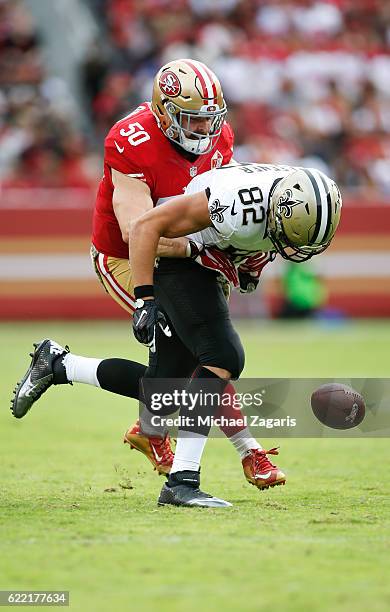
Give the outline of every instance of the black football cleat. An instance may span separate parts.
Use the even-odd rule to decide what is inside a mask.
[[[222,499],[213,496],[204,492],[199,489],[200,481],[200,473],[193,471],[182,471],[169,475],[168,482],[163,485],[158,501],[158,505],[163,506],[168,505],[194,507],[203,507],[218,508],[231,507],[232,504]]]
[[[22,379],[16,386],[14,390],[14,397],[11,401],[11,409],[13,416],[19,419],[25,416],[32,406],[52,384],[62,384],[69,383],[66,377],[66,372],[61,358],[69,352],[69,346],[63,347],[49,339],[45,339],[40,342],[33,345],[35,349],[30,355],[32,359],[30,366]]]

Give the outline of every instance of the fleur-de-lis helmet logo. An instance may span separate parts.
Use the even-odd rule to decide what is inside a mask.
[[[283,216],[288,219],[292,217],[292,211],[293,207],[301,203],[301,201],[297,201],[292,199],[292,190],[287,188],[279,198],[278,203],[278,208]]]

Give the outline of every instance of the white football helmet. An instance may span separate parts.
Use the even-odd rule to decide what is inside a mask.
[[[313,169],[300,168],[295,170],[278,182],[271,196],[268,226],[268,233],[277,251],[286,259],[299,262],[304,261],[325,250],[330,244],[339,223],[342,204],[342,198],[336,183],[319,170]]]
[[[215,145],[221,133],[227,110],[219,81],[214,73],[202,63],[191,59],[180,59],[164,65],[157,74],[154,80],[152,99],[152,109],[164,134],[171,140],[190,153],[197,155],[208,153]],[[191,122],[192,118],[205,118],[210,119],[210,129],[205,135],[191,130]]]

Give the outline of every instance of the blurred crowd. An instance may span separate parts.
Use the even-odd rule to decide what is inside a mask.
[[[43,42],[39,31],[23,0],[0,0],[0,181],[3,186],[26,187],[46,186],[51,187],[89,187],[97,172],[90,170],[85,137],[76,126],[75,115],[75,106],[70,98],[64,82],[58,78],[48,75],[43,59]]]
[[[87,160],[92,149],[100,149],[105,134],[113,122],[150,96],[153,75],[162,63],[180,57],[193,57],[211,66],[220,78],[228,104],[230,121],[236,133],[235,160],[312,165],[325,170],[343,186],[369,197],[375,192],[385,197],[390,195],[390,2],[369,0],[87,0],[99,22],[101,34],[91,45],[80,71],[85,93],[84,105],[90,115],[91,132],[87,138],[75,129],[69,110],[58,104],[58,84],[51,84],[42,66],[39,35],[21,0],[0,0],[0,76],[3,93],[0,98],[0,163],[5,159],[5,180],[24,180],[28,176],[42,176],[42,180],[54,180],[54,174],[62,173],[68,182],[90,180]]]

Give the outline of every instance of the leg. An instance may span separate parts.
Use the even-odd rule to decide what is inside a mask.
[[[228,383],[228,378],[232,376],[239,377],[243,366],[243,351],[239,338],[231,324],[226,301],[216,275],[191,262],[170,262],[166,265],[162,264],[157,274],[156,295],[183,344],[194,356],[200,365],[193,373],[187,391],[196,398],[206,397],[212,388],[219,396]],[[199,491],[199,465],[211,424],[205,417],[211,417],[218,403],[214,406],[207,400],[206,405],[198,398],[191,411],[187,405],[183,404],[180,411],[183,424],[179,429],[176,453],[168,483],[164,486],[159,499],[159,504],[222,506],[226,506],[226,502],[213,498]]]
[[[161,262],[160,267],[156,275],[156,295],[168,317],[172,322],[177,334],[183,343],[202,367],[194,373],[194,378],[207,377],[207,372],[215,378],[223,378],[238,377],[243,369],[244,359],[243,349],[239,338],[231,323],[227,303],[222,289],[217,280],[216,274],[192,262]]]
[[[192,263],[193,269],[174,275],[162,274],[158,276],[158,295],[165,311],[174,320],[177,333],[188,347],[196,356],[201,365],[215,373],[220,374],[222,369],[231,373],[235,379],[239,376],[243,368],[244,355],[240,340],[231,323],[226,302],[211,273]],[[224,432],[229,438],[240,455],[246,480],[260,489],[285,483],[285,475],[267,459],[266,453],[252,436],[247,428],[241,427],[230,430],[226,427]],[[186,466],[185,459],[187,450],[190,455],[188,443],[181,442],[179,437],[172,474]],[[203,429],[203,447],[201,439],[191,446],[199,448],[197,463],[199,463],[208,432]],[[228,416],[240,418],[241,413],[230,406]],[[235,390],[230,383],[223,391],[234,396]],[[219,414],[223,411],[226,416],[226,408],[219,409]],[[192,265],[182,262],[181,267]],[[188,462],[188,467],[195,464]],[[191,435],[187,432],[185,436]],[[217,365],[220,369],[216,370]]]
[[[64,347],[52,340],[46,339],[34,345],[31,364],[21,380],[17,385],[14,392],[15,396],[11,401],[11,408],[13,415],[17,418],[23,418],[34,404],[48,388],[54,385],[81,383],[99,387],[113,393],[139,400],[139,381],[145,374],[146,366],[131,360],[114,358],[104,359],[98,359],[81,356],[71,353],[68,347]],[[132,280],[128,260],[109,257],[92,249],[91,253],[96,272],[99,280],[107,292],[131,317],[134,310],[134,299],[132,295]]]
[[[35,344],[31,364],[21,380],[16,386],[11,404],[12,413],[17,418],[23,418],[34,404],[50,386],[78,382],[99,387],[117,394],[138,399],[139,393],[139,380],[145,374],[146,366],[130,360],[118,359],[100,359],[88,358],[70,353],[69,348],[61,346],[52,340],[47,339]],[[124,309],[131,315],[134,310],[134,301],[132,297],[132,285],[131,274],[127,260],[108,257],[93,251],[92,257],[98,277],[109,295]]]
[[[124,442],[129,444],[131,448],[140,451],[147,457],[159,474],[169,474],[173,462],[174,456],[169,443],[168,430],[153,423],[153,414],[145,407],[136,423],[125,432]],[[178,337],[172,328],[172,337],[167,338],[159,328],[156,332],[156,353],[149,353],[149,366],[146,370],[144,379],[151,378],[166,379],[174,373],[175,377],[182,378],[188,378],[196,365],[195,359]],[[148,406],[148,398],[144,397],[143,402]],[[147,385],[142,386],[147,389]]]

